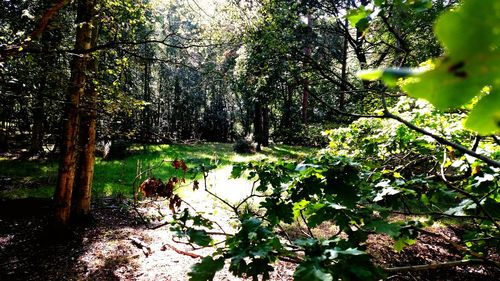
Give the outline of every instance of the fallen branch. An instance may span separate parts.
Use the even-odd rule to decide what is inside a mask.
[[[151,249],[146,243],[139,239],[138,238],[130,237],[129,240],[131,240],[133,244],[143,251],[143,252],[146,256],[147,257],[152,254],[152,250]]]
[[[464,260],[454,261],[439,263],[435,263],[420,265],[405,266],[399,267],[387,268],[383,268],[384,271],[393,273],[397,272],[420,271],[453,267],[474,264],[485,264],[484,260],[478,259],[471,259],[469,260]]]
[[[181,250],[169,244],[165,244],[161,247],[161,251],[165,251],[168,247],[169,248],[179,254],[185,255],[190,257],[193,258],[203,258],[203,256],[196,254],[184,251]]]

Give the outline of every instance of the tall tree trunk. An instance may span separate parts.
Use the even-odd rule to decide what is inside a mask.
[[[257,143],[257,151],[261,151],[263,143],[263,129],[262,110],[262,106],[261,102],[257,101],[255,104],[254,111],[254,136],[255,140]]]
[[[347,63],[348,45],[348,41],[346,37],[344,37],[343,40],[342,58],[341,77],[342,81],[341,82],[341,90],[339,95],[338,98],[339,109],[343,111],[345,110],[345,96],[348,89],[347,82]],[[349,23],[347,19],[346,18],[344,23],[346,27],[347,27]]]
[[[76,167],[76,147],[78,134],[80,99],[84,92],[86,83],[86,69],[89,55],[83,51],[90,49],[92,32],[91,25],[91,21],[93,14],[94,0],[78,0],[76,27],[76,36],[74,49],[81,54],[73,56],[71,67],[71,76],[68,87],[67,94],[67,104],[65,109],[65,113],[61,150],[61,158],[59,166],[59,172],[57,185],[54,197],[55,201],[55,218],[57,223],[64,225],[68,223],[70,218],[73,187],[75,179]]]
[[[43,93],[46,89],[46,78],[42,78],[42,80],[40,84],[40,88],[35,96],[34,105],[32,111],[33,117],[33,121],[31,133],[31,143],[29,151],[27,155],[31,156],[36,155],[42,152],[43,138],[44,134],[43,127],[43,120],[45,119],[44,112],[44,104],[42,98]]]
[[[305,59],[304,66],[305,70],[306,70],[310,60],[312,51],[311,50],[312,28],[313,24],[312,17],[310,13],[306,14],[307,20],[306,44],[304,50]],[[302,106],[302,122],[307,125],[308,119],[308,102],[310,90],[309,85],[309,81],[308,77],[305,77],[303,83]]]
[[[88,83],[81,101],[80,116],[80,129],[78,139],[79,154],[78,159],[77,176],[72,200],[74,205],[72,216],[80,219],[84,219],[90,216],[91,206],[91,196],[95,157],[97,107],[97,93],[93,83]],[[87,72],[94,77],[97,71],[97,59],[93,57],[89,60]],[[92,46],[95,46],[98,34],[98,29],[94,28],[92,32]]]
[[[262,108],[262,139],[261,139],[263,147],[264,146],[269,146],[269,132],[270,128],[269,123],[269,108],[268,104],[265,104]]]
[[[151,65],[149,61],[146,61],[144,65],[144,89],[143,100],[147,103],[144,108],[142,112],[142,134],[141,138],[144,143],[152,143],[152,133],[151,135],[152,130],[151,125],[152,127],[151,118],[151,105],[149,104],[151,101],[150,85]],[[146,48],[146,54],[148,52]],[[147,46],[144,47],[147,48]]]

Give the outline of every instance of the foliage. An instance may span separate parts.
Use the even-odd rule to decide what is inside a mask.
[[[326,127],[327,128],[331,126],[327,125],[315,124],[308,125],[300,124],[296,124],[296,126],[288,126],[283,128],[279,128],[273,132],[272,137],[275,142],[287,144],[292,145],[302,145],[312,147],[322,147],[327,144],[327,140],[323,133]]]
[[[467,127],[483,135],[496,133],[500,130],[498,105],[500,101],[497,76],[500,71],[499,50],[500,36],[496,31],[496,24],[500,18],[500,5],[491,1],[467,0],[457,9],[443,14],[436,23],[435,32],[438,39],[443,45],[446,51],[446,56],[436,61],[429,70],[400,72],[390,69],[375,72],[361,74],[369,80],[381,78],[389,85],[394,78],[412,76],[403,83],[403,89],[414,97],[426,99],[439,109],[443,110],[460,107],[465,105],[475,98],[466,123]],[[476,21],[477,17],[482,14],[486,15],[480,23]],[[475,42],[474,47],[466,42]]]
[[[237,276],[247,276],[267,278],[273,262],[280,258],[298,263],[295,275],[296,279],[310,278],[314,280],[378,280],[382,274],[381,269],[374,265],[366,251],[366,241],[369,234],[378,233],[389,235],[395,240],[394,249],[400,251],[408,245],[413,244],[422,229],[433,225],[435,218],[448,217],[448,222],[455,223],[466,220],[471,224],[478,224],[482,226],[469,233],[467,237],[494,237],[499,234],[496,222],[499,218],[496,210],[500,207],[498,199],[499,171],[476,161],[468,164],[465,157],[457,155],[441,164],[450,168],[452,173],[458,170],[474,169],[473,173],[457,177],[453,174],[445,183],[441,178],[432,176],[438,171],[422,169],[423,165],[416,162],[406,173],[399,158],[399,148],[409,147],[418,142],[418,136],[403,138],[396,133],[400,128],[396,126],[387,128],[375,123],[365,123],[364,128],[374,133],[383,129],[389,137],[378,139],[363,140],[351,135],[350,146],[362,146],[353,142],[358,141],[387,146],[387,150],[350,151],[359,160],[337,155],[345,150],[335,146],[346,141],[332,140],[331,147],[315,157],[301,162],[289,162],[279,161],[274,163],[254,162],[234,166],[232,177],[244,176],[256,181],[255,190],[260,198],[257,209],[240,209],[241,203],[232,207],[240,223],[235,235],[226,240],[224,246],[217,249],[213,258],[230,260],[230,270]],[[295,221],[303,221],[310,230],[326,222],[334,222],[338,230],[325,239],[312,236],[292,241],[280,237],[282,227]],[[484,252],[484,247],[492,246],[481,240],[470,239],[464,252]],[[408,215],[419,213],[419,218],[406,217],[395,221],[393,213],[403,212]],[[439,166],[440,158],[430,156],[426,160],[432,167]],[[429,149],[421,139],[415,148],[415,155],[420,155],[418,149]],[[196,275],[197,270],[204,267],[203,262],[193,267],[192,276]],[[328,136],[335,138],[337,132],[331,131]],[[353,132],[362,122],[352,125]],[[397,145],[390,150],[390,143]],[[370,155],[370,161],[362,158]]]
[[[243,153],[252,154],[256,153],[256,147],[254,143],[250,140],[244,139],[238,139],[234,145],[233,148],[235,152],[239,153]]]
[[[327,131],[325,133],[330,138],[330,149],[335,150],[336,154],[349,156],[358,159],[373,157],[384,160],[396,155],[402,158],[402,154],[417,155],[424,157],[440,157],[443,150],[439,150],[440,144],[430,137],[417,133],[396,120],[386,119],[361,118],[346,127]],[[473,133],[464,130],[462,124],[465,113],[446,113],[438,112],[430,105],[425,102],[416,100],[406,97],[400,97],[398,102],[390,110],[416,125],[441,135],[448,139],[459,142],[467,146],[471,146],[474,139]],[[453,151],[455,157],[465,157],[458,152]]]

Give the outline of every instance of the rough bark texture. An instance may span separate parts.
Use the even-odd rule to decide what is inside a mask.
[[[74,56],[71,65],[71,77],[67,92],[67,103],[66,107],[61,150],[61,158],[59,166],[59,172],[57,185],[54,198],[55,200],[55,218],[57,223],[64,225],[68,223],[70,217],[73,187],[75,179],[76,167],[76,148],[79,124],[79,117],[80,99],[84,92],[86,83],[86,70],[89,54],[81,54],[83,55]],[[91,45],[91,34],[92,36],[91,22],[94,3],[92,0],[78,0],[77,20],[76,23],[77,28],[76,32],[75,51],[84,51],[90,49]]]
[[[97,108],[97,93],[93,84],[89,82],[86,87],[82,101],[80,112],[80,130],[78,139],[79,149],[77,176],[76,183],[74,186],[74,192],[73,199],[74,207],[72,217],[81,218],[85,218],[90,216],[91,208],[91,195],[95,158],[96,130]],[[90,59],[88,66],[87,73],[91,74],[95,74],[97,70],[97,60],[95,57]],[[94,46],[99,32],[94,27],[92,34],[92,46]]]

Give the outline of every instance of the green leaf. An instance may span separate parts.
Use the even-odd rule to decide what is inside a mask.
[[[337,258],[339,254],[348,255],[365,255],[366,253],[355,248],[349,248],[345,250],[343,250],[337,247],[333,248],[335,249],[329,249],[325,250],[325,254],[331,259],[335,259]]]
[[[498,32],[498,25],[500,18],[500,1],[465,0],[461,7],[446,13],[438,18],[435,28],[435,32],[437,39],[441,42],[449,56],[459,60],[474,56],[480,53],[488,53],[491,51],[497,52],[500,44],[500,32]]]
[[[372,11],[368,9],[363,5],[356,9],[349,10],[347,14],[347,18],[350,24],[355,27],[360,31],[364,31],[369,27],[370,21],[370,13],[371,15]]]
[[[400,252],[403,248],[407,246],[412,245],[417,241],[416,239],[412,239],[406,236],[404,236],[397,239],[394,244],[394,249],[398,252]]]
[[[298,266],[294,274],[294,280],[320,281],[332,281],[333,279],[332,275],[324,270],[317,261],[305,261]]]
[[[311,238],[302,238],[294,241],[294,244],[301,247],[308,248],[312,247],[316,245],[317,245],[317,239]]]
[[[209,246],[212,240],[205,230],[199,230],[191,228],[187,230],[187,234],[189,237],[189,242],[194,243],[201,246]]]
[[[382,69],[373,69],[363,70],[356,73],[356,74],[360,79],[370,81],[382,80],[385,84],[392,87],[396,85],[400,78],[405,78],[414,76],[422,73],[422,68],[416,68],[415,69],[409,68],[384,68]]]
[[[231,172],[231,178],[240,178],[244,170],[244,167],[241,165],[234,165]]]
[[[220,257],[214,260],[211,256],[203,258],[201,262],[193,265],[192,270],[187,274],[190,276],[189,281],[202,281],[213,280],[216,272],[220,270],[224,267],[224,258]]]
[[[493,90],[487,95],[479,100],[479,101],[470,113],[465,123],[466,127],[475,131],[483,135],[488,135],[500,132],[500,91],[497,89]]]
[[[434,69],[417,76],[402,87],[410,95],[416,98],[422,98],[427,100],[439,109],[445,110],[463,105],[479,94],[482,88],[486,85],[487,81],[484,81],[485,76],[482,76],[481,65],[477,60],[484,60],[485,58],[476,57],[478,58],[470,58],[466,61],[453,59],[450,58],[441,60]],[[487,66],[484,62],[485,69],[490,72],[494,66]]]
[[[383,74],[383,69],[368,69],[366,70],[362,70],[357,72],[356,74],[360,79],[370,81],[375,81],[381,79],[381,78]]]
[[[485,86],[492,86],[493,92],[486,96],[476,105],[466,123],[467,127],[483,134],[490,134],[500,130],[499,119],[500,98],[496,92],[500,86],[500,80],[498,76],[500,72],[500,33],[497,26],[500,21],[500,1],[466,0],[459,8],[443,14],[436,23],[435,34],[444,47],[447,53],[447,57],[439,61],[434,69],[419,75],[403,87],[411,96],[426,99],[439,109],[455,108],[464,105],[478,95]]]
[[[432,0],[414,0],[416,1],[412,1],[412,8],[417,12],[422,12],[432,8]]]
[[[391,223],[382,220],[374,221],[376,220],[369,222],[366,226],[366,228],[370,229],[374,229],[375,232],[380,233],[384,233],[392,237],[396,237],[400,232],[401,226],[397,224]]]

